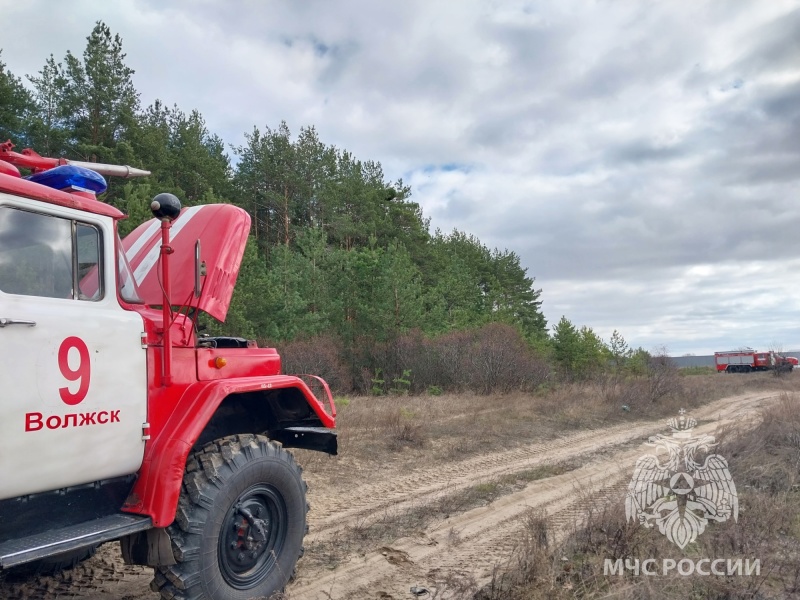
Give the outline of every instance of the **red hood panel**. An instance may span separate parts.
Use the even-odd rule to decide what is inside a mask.
[[[226,204],[215,204],[184,208],[172,225],[170,239],[174,252],[170,258],[170,295],[171,305],[195,307],[206,312],[221,322],[225,319],[238,273],[250,227],[250,215],[241,208]],[[161,223],[155,218],[139,226],[122,241],[124,250],[132,269],[141,297],[146,304],[162,305],[159,262],[161,231]],[[201,278],[201,298],[194,297],[195,268],[194,264],[195,243],[199,239],[201,243],[201,260],[206,263],[206,276]]]

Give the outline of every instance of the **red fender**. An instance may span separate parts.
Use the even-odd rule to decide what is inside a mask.
[[[149,444],[136,483],[121,510],[150,516],[155,527],[166,527],[174,521],[188,454],[208,422],[223,400],[231,394],[255,391],[294,388],[299,389],[324,426],[332,429],[335,425],[334,418],[328,414],[303,380],[294,376],[281,375],[270,377],[247,378],[194,383],[186,389],[160,434]]]

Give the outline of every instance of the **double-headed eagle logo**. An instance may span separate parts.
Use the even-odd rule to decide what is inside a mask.
[[[657,526],[660,532],[682,549],[703,533],[709,521],[724,522],[731,517],[738,522],[738,495],[725,458],[717,454],[709,454],[701,465],[694,457],[718,445],[714,437],[706,434],[691,436],[696,420],[685,416],[685,410],[681,409],[679,417],[670,419],[668,423],[672,431],[671,436],[659,434],[649,438],[647,445],[666,451],[665,462],[661,462],[656,454],[647,454],[638,459],[629,485],[625,504],[627,521],[637,520],[647,527]]]

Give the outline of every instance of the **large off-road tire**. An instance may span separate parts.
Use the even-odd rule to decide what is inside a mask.
[[[254,598],[265,598],[283,589],[293,574],[296,562],[303,552],[302,542],[306,531],[306,485],[301,476],[302,471],[291,454],[265,437],[249,435],[228,436],[210,443],[189,457],[175,521],[169,528],[176,564],[168,567],[158,567],[151,588],[167,600],[244,600]]]

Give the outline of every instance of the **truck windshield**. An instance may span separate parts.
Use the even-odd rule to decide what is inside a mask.
[[[138,290],[132,271],[122,247],[121,241],[117,237],[118,269],[118,282],[120,297],[127,302],[139,304],[144,303],[140,296]]]

